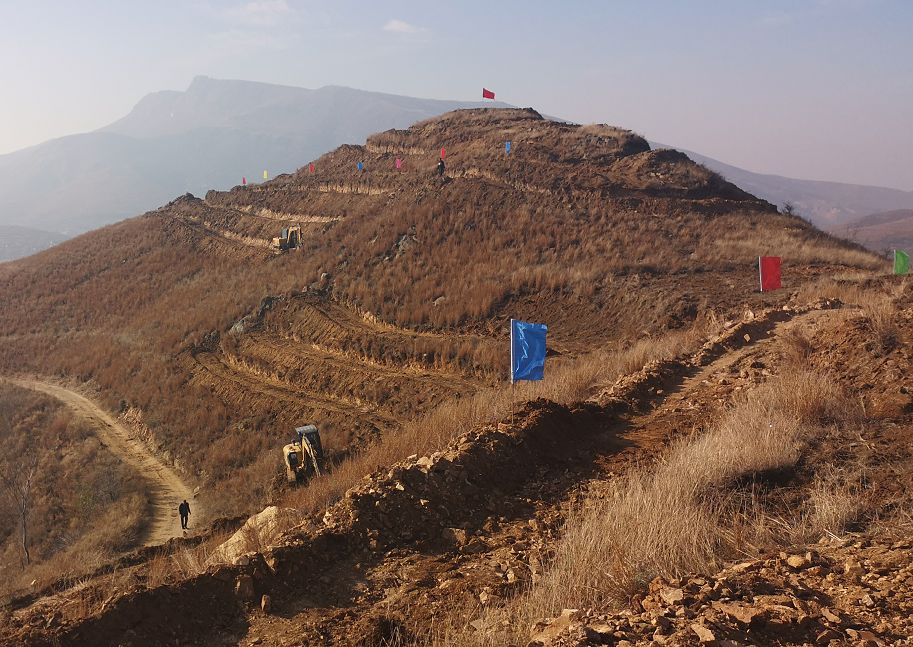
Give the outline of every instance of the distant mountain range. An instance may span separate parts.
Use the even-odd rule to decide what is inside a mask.
[[[33,254],[63,242],[67,237],[61,234],[42,231],[31,228],[12,225],[0,225],[0,262],[11,260]]]
[[[827,230],[836,230],[849,223],[874,213],[903,209],[913,209],[913,192],[881,187],[789,178],[777,175],[755,173],[733,166],[698,153],[678,148],[694,160],[719,173],[739,187],[780,207],[789,202],[795,206],[798,213],[820,228]],[[662,144],[652,143],[654,147],[669,147]]]
[[[845,238],[858,242],[873,250],[882,251],[890,251],[894,248],[913,252],[913,209],[900,209],[886,212],[872,214],[834,229],[833,233]]]
[[[253,82],[196,77],[186,91],[162,91],[145,96],[127,116],[97,131],[60,138],[0,157],[0,224],[33,227],[72,236],[151,209],[187,192],[202,196],[209,189],[227,189],[246,180],[259,182],[265,169],[273,176],[296,169],[341,144],[361,142],[371,133],[406,126],[460,107],[507,106],[501,103],[430,100],[330,86],[315,90]],[[799,212],[821,228],[831,229],[874,212],[913,208],[913,192],[875,187],[802,180],[750,172],[689,151],[684,152],[742,188],[779,206],[788,201],[795,204]],[[7,240],[0,245],[13,251],[12,235],[0,233]]]
[[[341,144],[361,142],[371,133],[391,128],[404,128],[418,121],[461,107],[479,107],[481,102],[429,100],[329,86],[315,90],[244,81],[218,80],[197,76],[186,91],[161,91],[144,97],[127,116],[95,132],[64,137],[0,157],[0,224],[32,225],[73,235],[152,209],[187,191],[201,196],[210,188],[225,188],[262,178],[264,169],[272,175],[292,171]],[[505,106],[500,103],[486,102],[486,106]]]

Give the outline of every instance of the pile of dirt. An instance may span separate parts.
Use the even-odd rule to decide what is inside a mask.
[[[543,621],[534,627],[527,647],[567,647],[655,645],[719,645],[723,647],[750,645],[856,645],[868,647],[909,644],[913,626],[913,540],[888,541],[852,534],[838,540],[829,537],[801,552],[779,554],[733,564],[710,576],[667,581],[659,578],[650,583],[648,595],[632,600],[631,608],[609,614],[566,608],[558,618]]]

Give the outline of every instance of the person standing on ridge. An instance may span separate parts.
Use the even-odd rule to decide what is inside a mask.
[[[444,176],[445,168],[445,164],[443,159],[440,159],[437,168],[438,173],[439,177],[443,177]]]
[[[183,500],[178,509],[180,515],[181,521],[181,525],[182,529],[188,529],[188,518],[190,514],[190,507],[187,501]]]

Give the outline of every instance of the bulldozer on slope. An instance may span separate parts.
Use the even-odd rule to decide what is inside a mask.
[[[271,246],[274,251],[278,253],[298,248],[302,243],[301,229],[300,225],[281,229],[280,237],[273,237]]]
[[[288,483],[300,483],[323,473],[324,467],[324,457],[318,429],[315,425],[309,424],[295,429],[296,439],[291,443],[284,446],[283,451],[287,479]]]

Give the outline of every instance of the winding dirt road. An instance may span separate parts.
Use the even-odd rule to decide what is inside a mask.
[[[96,432],[99,439],[106,448],[148,480],[152,519],[143,542],[145,546],[158,545],[182,534],[177,509],[183,499],[191,501],[193,495],[192,488],[183,482],[175,472],[152,453],[150,449],[117,420],[103,409],[82,395],[59,385],[34,379],[0,378],[11,384],[46,394],[62,402],[78,417],[86,421]],[[203,519],[203,510],[198,502],[192,502],[190,522],[194,527],[194,519]]]

